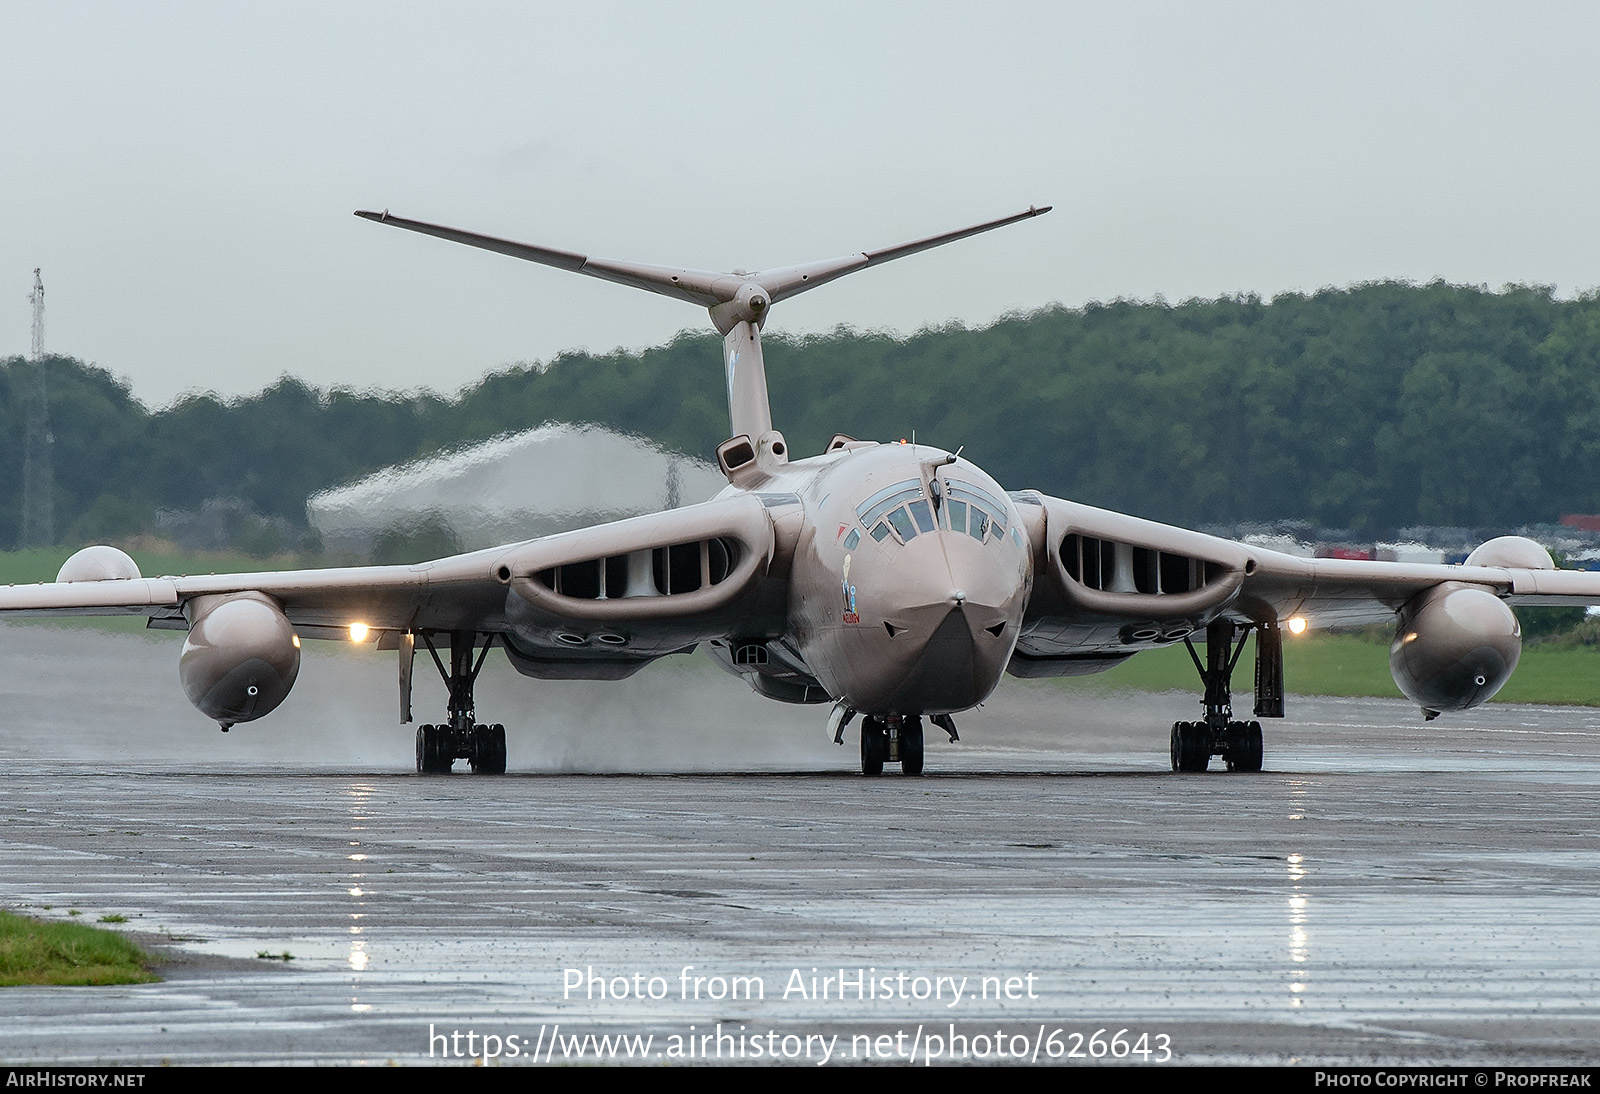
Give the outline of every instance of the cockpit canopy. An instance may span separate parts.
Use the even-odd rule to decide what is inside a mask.
[[[979,541],[996,542],[1004,537],[1007,529],[1007,507],[985,489],[958,480],[936,478],[931,482],[934,496],[930,498],[922,480],[910,479],[888,486],[876,492],[857,507],[857,514],[863,528],[879,543],[891,540],[902,545],[919,535],[940,529],[969,535]],[[853,530],[845,545],[850,550],[859,540],[859,531]]]

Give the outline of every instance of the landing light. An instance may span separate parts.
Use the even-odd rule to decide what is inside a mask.
[[[1294,635],[1302,635],[1307,629],[1308,625],[1308,621],[1303,617],[1296,616],[1289,619],[1287,623],[1288,630]]]
[[[352,623],[349,627],[349,634],[351,642],[361,643],[366,641],[369,633],[369,627],[362,622]]]

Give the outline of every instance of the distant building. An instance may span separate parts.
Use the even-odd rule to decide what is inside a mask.
[[[646,440],[597,427],[557,423],[501,437],[471,447],[382,470],[354,482],[316,494],[307,501],[308,518],[328,549],[368,555],[381,536],[444,526],[458,550],[480,549],[707,500],[728,483],[713,464],[664,449]]]
[[[1442,549],[1424,543],[1412,541],[1402,542],[1381,542],[1377,544],[1373,556],[1376,560],[1409,563],[1439,564],[1447,561],[1446,552]]]
[[[1311,557],[1315,554],[1313,547],[1287,534],[1249,533],[1238,538],[1247,545],[1274,551],[1279,553],[1302,557]]]
[[[1374,552],[1372,548],[1344,543],[1322,543],[1315,546],[1315,557],[1320,558],[1347,560],[1372,560]]]

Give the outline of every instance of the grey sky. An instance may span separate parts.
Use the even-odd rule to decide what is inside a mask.
[[[137,395],[158,406],[184,390],[253,391],[287,371],[323,384],[454,390],[509,362],[548,358],[564,349],[651,345],[708,322],[690,306],[367,223],[349,214],[366,207],[614,258],[724,269],[786,264],[885,245],[1049,202],[1051,216],[860,275],[780,306],[769,329],[821,331],[840,323],[905,331],[955,318],[973,324],[1056,301],[1312,289],[1378,278],[1554,283],[1564,295],[1599,284],[1600,7],[1590,4],[874,4],[437,4],[3,3],[0,20],[0,355],[27,352],[31,268],[44,267],[50,346],[130,377]]]

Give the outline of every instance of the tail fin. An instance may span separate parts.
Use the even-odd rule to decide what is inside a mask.
[[[706,307],[717,330],[724,336],[724,353],[732,434],[752,437],[758,454],[768,452],[774,437],[759,333],[773,304],[813,289],[847,274],[1050,212],[1051,206],[1033,207],[1017,214],[876,251],[756,273],[726,273],[608,260],[393,216],[388,212],[356,211],[357,216],[385,224],[640,289]]]

